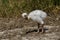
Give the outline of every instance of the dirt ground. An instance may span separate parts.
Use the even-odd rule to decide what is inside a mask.
[[[27,21],[24,19],[20,18],[16,19],[12,18],[7,19],[9,18],[0,18],[0,40],[60,40],[60,21],[58,21],[60,20],[56,21],[49,19],[49,22],[47,19],[44,27],[45,29],[45,33],[41,34],[42,33],[37,33],[37,23],[36,23],[32,21]]]

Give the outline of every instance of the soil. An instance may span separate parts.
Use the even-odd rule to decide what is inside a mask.
[[[33,22],[34,21],[28,20],[28,21],[22,18],[17,18],[19,19],[13,18],[0,18],[0,40],[60,40],[60,21],[54,21],[50,19],[49,18],[49,22],[47,19],[45,24],[44,26],[45,32],[46,33],[37,33],[37,23]]]

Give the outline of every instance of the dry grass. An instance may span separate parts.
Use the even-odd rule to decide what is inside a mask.
[[[33,10],[38,9],[44,10],[50,15],[54,14],[52,15],[57,16],[58,14],[57,13],[59,9],[60,11],[60,7],[58,5],[57,7],[53,5],[53,1],[51,0],[52,1],[48,0],[28,0],[30,1],[26,0],[0,0],[0,17],[7,18],[16,18],[20,17],[20,14],[24,12],[27,12],[28,13]],[[44,3],[44,4],[43,5],[43,3]]]

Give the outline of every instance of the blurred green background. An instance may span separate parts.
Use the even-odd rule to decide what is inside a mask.
[[[38,9],[42,10],[48,13],[49,17],[50,16],[58,17],[56,16],[60,15],[60,11],[59,13],[60,9],[60,0],[0,0],[0,17],[7,18],[16,18],[14,17],[19,18],[22,13],[25,12],[29,13],[31,11]]]

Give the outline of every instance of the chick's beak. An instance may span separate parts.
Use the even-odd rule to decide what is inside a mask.
[[[25,16],[25,19],[28,20],[28,18],[29,17]]]

